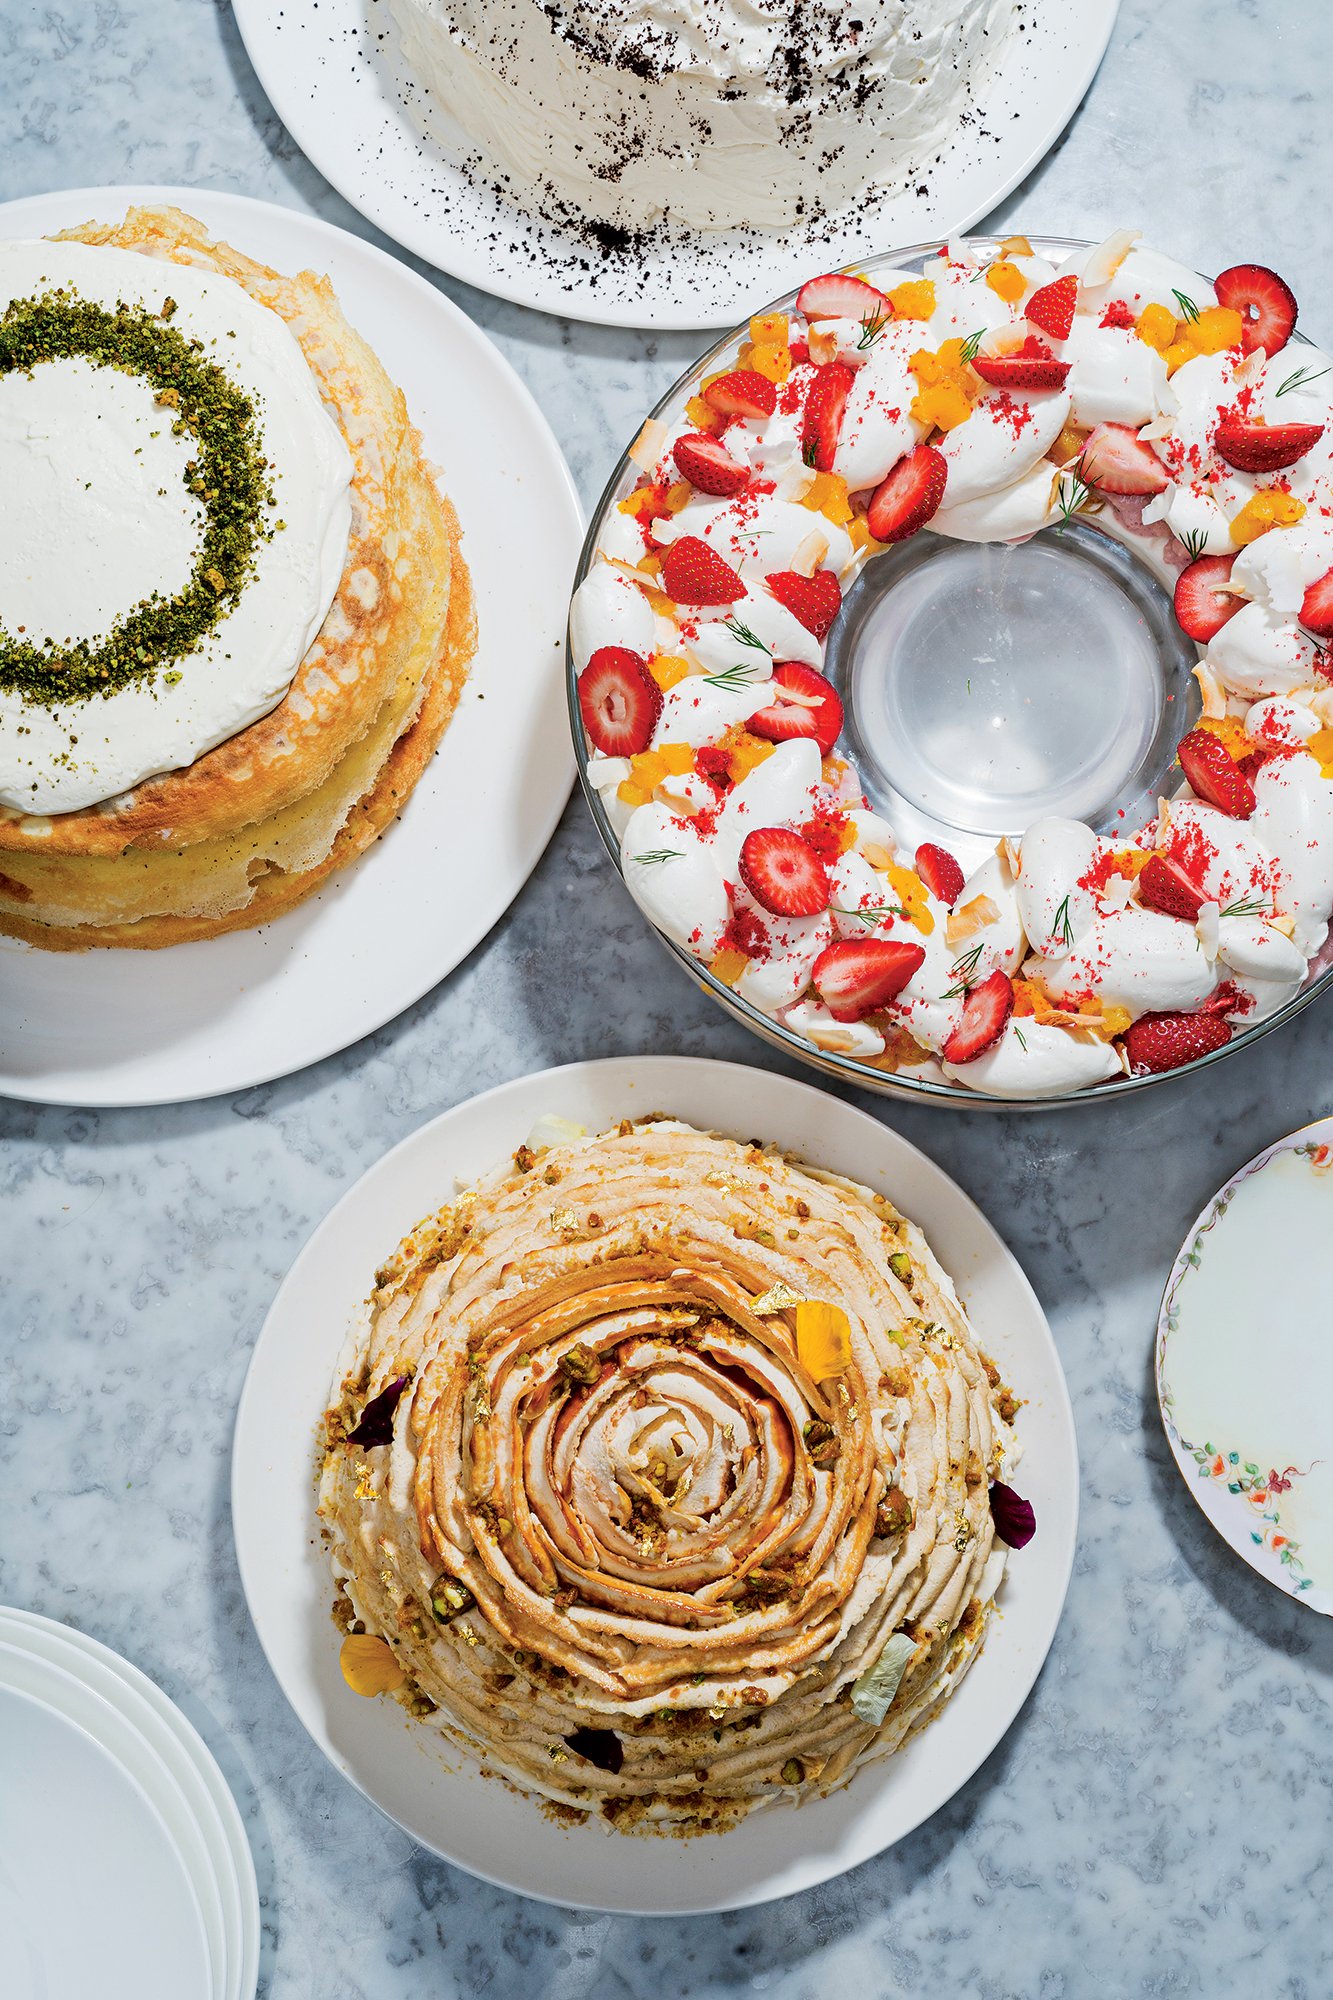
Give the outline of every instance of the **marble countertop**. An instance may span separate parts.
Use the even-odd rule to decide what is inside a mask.
[[[1186,1225],[1225,1174],[1274,1138],[1333,1107],[1328,1004],[1212,1071],[1117,1106],[1038,1116],[968,1115],[871,1104],[956,1176],[1008,1236],[1052,1319],[1073,1394],[1084,1462],[1080,1549],[1065,1618],[1037,1689],[1001,1747],[951,1804],[902,1846],[808,1896],[745,1914],[667,1923],[570,1914],[485,1888],[417,1849],[323,1763],[278,1691],[250,1627],[233,1558],[227,1497],[232,1416],[253,1340],[295,1250],[344,1189],[415,1125],[484,1086],[572,1057],[656,1050],[783,1065],[672,972],[612,874],[578,799],[507,918],[442,988],[364,1043],[297,1076],[235,1097],[156,1110],[93,1113],[0,1103],[5,1272],[0,1368],[0,1598],[76,1624],[126,1653],[183,1705],[225,1766],[247,1818],[265,1905],[262,1992],[273,2000],[660,1999],[664,1996],[962,1994],[973,2000],[1256,1994],[1309,2000],[1328,1992],[1333,1625],[1262,1584],[1212,1533],[1171,1464],[1158,1421],[1150,1363],[1159,1292]],[[1329,152],[1326,79],[1333,67],[1333,9],[1298,0],[1125,0],[1110,53],[1071,131],[997,215],[1006,225],[1097,237],[1128,221],[1205,270],[1255,255],[1285,271],[1312,331],[1333,328],[1333,276],[1315,201]],[[0,0],[0,198],[94,182],[188,182],[260,196],[374,235],[307,164],[264,99],[221,0]],[[498,342],[547,410],[589,504],[638,418],[702,342],[562,324],[436,279]]]

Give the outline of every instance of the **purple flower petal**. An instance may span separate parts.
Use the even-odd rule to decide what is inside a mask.
[[[610,1730],[582,1727],[563,1738],[568,1746],[580,1756],[600,1768],[614,1774],[619,1772],[623,1763],[623,1745],[616,1733]]]
[[[365,1405],[358,1423],[347,1435],[346,1443],[367,1449],[388,1444],[392,1442],[394,1413],[398,1402],[410,1379],[405,1376],[395,1379]]]
[[[1036,1518],[1033,1506],[1006,1484],[995,1482],[989,1487],[989,1500],[997,1534],[1013,1550],[1020,1550],[1032,1539],[1036,1531]]]

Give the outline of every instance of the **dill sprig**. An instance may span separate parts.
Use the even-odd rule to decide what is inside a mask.
[[[749,662],[739,661],[715,674],[708,674],[703,677],[709,685],[725,689],[739,689],[753,685],[766,677],[754,670]]]
[[[1173,293],[1178,305],[1181,317],[1191,324],[1199,319],[1199,309],[1194,301],[1181,292],[1173,288]]]
[[[1073,943],[1073,934],[1069,911],[1070,896],[1067,894],[1056,911],[1051,932],[1052,936],[1062,942],[1067,950]]]
[[[771,649],[741,620],[733,615],[723,621],[724,627],[736,640],[739,645],[760,651],[768,657],[772,657]]]
[[[1263,897],[1240,897],[1219,911],[1219,917],[1244,917],[1267,914],[1270,899]]]
[[[648,850],[631,857],[638,864],[648,866],[661,864],[673,859],[682,858],[683,850],[662,849]]]
[[[861,320],[861,334],[857,342],[858,350],[869,350],[882,335],[893,316],[891,312],[874,312]]]
[[[1306,388],[1311,383],[1330,373],[1330,366],[1312,372],[1308,367],[1303,366],[1285,379],[1274,393],[1277,398],[1290,391]]]
[[[960,361],[970,363],[975,359],[985,332],[985,327],[977,330],[964,341],[960,353]]]
[[[873,929],[878,923],[886,918],[895,916],[905,918],[909,914],[902,905],[880,905],[855,909],[834,907],[833,914],[857,921],[868,929]]]
[[[1189,530],[1179,537],[1192,562],[1200,560],[1207,546],[1207,531],[1198,528]]]

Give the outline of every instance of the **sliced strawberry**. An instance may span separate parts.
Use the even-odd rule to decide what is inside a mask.
[[[1325,425],[1293,423],[1269,425],[1234,418],[1222,421],[1215,434],[1215,445],[1220,456],[1236,469],[1250,473],[1265,473],[1278,471],[1296,464],[1324,435]]]
[[[673,459],[681,476],[700,492],[719,497],[732,497],[744,488],[750,476],[749,469],[732,458],[719,438],[703,433],[683,435],[673,446]]]
[[[777,572],[765,578],[769,591],[816,639],[822,640],[828,633],[841,607],[842,593],[836,573],[827,569],[820,569],[808,577],[796,572]]]
[[[711,606],[733,603],[746,595],[746,587],[738,573],[700,537],[684,536],[670,544],[663,555],[661,577],[665,592],[677,604]]]
[[[1185,776],[1195,794],[1229,816],[1238,819],[1248,819],[1255,810],[1256,798],[1251,782],[1238,767],[1216,734],[1196,728],[1182,740],[1178,748],[1178,758]]]
[[[719,376],[703,389],[703,400],[721,414],[753,419],[772,415],[776,407],[776,385],[768,378],[754,370],[738,370]]]
[[[954,1065],[964,1064],[980,1056],[998,1041],[1013,1011],[1014,993],[1012,982],[1003,971],[997,970],[972,990],[966,997],[960,1022],[945,1041],[942,1052],[945,1060]]]
[[[747,836],[740,851],[739,868],[744,883],[759,904],[772,913],[794,917],[815,916],[828,907],[832,889],[824,865],[807,841],[791,828],[769,827],[755,830]]]
[[[1215,292],[1220,305],[1239,311],[1243,322],[1242,343],[1245,353],[1261,348],[1270,356],[1277,354],[1286,343],[1297,323],[1297,301],[1284,280],[1268,268],[1254,264],[1232,266],[1215,280]]]
[[[903,541],[919,531],[936,513],[944,497],[948,468],[946,458],[932,445],[920,444],[898,461],[872,496],[866,515],[868,528],[875,540],[884,543]]]
[[[1309,585],[1305,591],[1300,614],[1300,623],[1319,638],[1333,638],[1333,569]]]
[[[989,386],[1020,391],[1055,390],[1064,386],[1071,364],[1056,358],[1048,347],[1033,336],[1029,336],[1018,350],[994,354],[976,353],[970,365]]]
[[[1035,291],[1025,306],[1025,317],[1053,338],[1063,341],[1068,338],[1072,328],[1078,296],[1078,278],[1071,273],[1057,279]]]
[[[810,976],[818,994],[835,1020],[854,1021],[891,1001],[909,982],[925,960],[925,950],[919,945],[893,940],[860,938],[839,941],[826,948],[815,961]]]
[[[1163,491],[1169,482],[1168,472],[1149,444],[1143,442],[1135,430],[1123,424],[1107,422],[1095,427],[1086,440],[1082,456],[1083,477],[1090,483],[1109,493],[1127,495],[1151,495]]]
[[[939,900],[950,907],[954,905],[962,891],[965,879],[961,866],[949,851],[934,843],[923,843],[916,851],[914,861],[915,871],[930,892]]]
[[[1207,898],[1199,887],[1176,861],[1159,855],[1152,855],[1138,876],[1139,895],[1143,905],[1160,913],[1194,923]]]
[[[773,742],[809,737],[817,742],[822,757],[831,751],[843,726],[843,703],[830,682],[818,671],[798,662],[783,662],[776,665],[770,685],[778,698],[749,718],[747,726],[751,732]]]
[[[1185,1065],[1226,1045],[1231,1038],[1231,1029],[1226,1021],[1211,1013],[1149,1013],[1135,1020],[1124,1034],[1124,1046],[1132,1073],[1138,1075],[1161,1073]]]
[[[801,442],[802,457],[805,463],[822,472],[832,471],[848,395],[856,374],[848,364],[834,361],[818,369],[807,396]]]
[[[1187,635],[1200,643],[1207,643],[1241,607],[1243,599],[1226,593],[1221,587],[1229,580],[1236,555],[1203,556],[1188,564],[1178,575],[1174,595],[1174,607],[1177,620]]]
[[[642,658],[630,649],[604,646],[596,651],[578,677],[577,685],[581,717],[588,736],[597,749],[608,756],[633,756],[647,748],[663,705],[662,693]]]
[[[831,273],[808,280],[797,295],[796,308],[809,322],[831,318],[873,319],[890,313],[891,308],[885,295],[867,282],[849,274]]]

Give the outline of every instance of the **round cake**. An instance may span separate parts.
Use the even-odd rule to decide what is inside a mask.
[[[1013,0],[719,0],[635,0],[609,7],[604,0],[389,0],[407,65],[425,94],[424,110],[445,112],[515,197],[634,232],[667,219],[688,228],[777,227],[797,223],[923,171],[971,110],[1016,19]]]
[[[1260,265],[1234,265],[1214,284],[1124,232],[1056,267],[1026,241],[947,246],[918,272],[818,276],[801,289],[793,310],[756,317],[747,341],[633,447],[638,484],[605,514],[570,620],[589,781],[620,841],[625,880],[654,924],[754,1008],[817,1046],[887,1071],[1016,1098],[1050,1096],[1209,1055],[1292,1000],[1326,955],[1333,895],[1333,362],[1294,338],[1296,302],[1283,279]],[[1115,541],[1173,593],[1175,643],[1197,642],[1197,723],[1179,718],[1179,771],[1144,825],[1112,811],[1102,832],[1058,812],[1017,827],[967,870],[939,840],[906,845],[838,749],[844,700],[823,671],[849,585],[865,564],[926,528],[958,542],[1014,543],[1067,523]],[[1084,701],[1076,651],[1065,665],[1069,703]]]
[[[1009,1546],[1023,1546],[1035,1523],[1004,1479],[1016,1456],[1013,1396],[977,1348],[954,1288],[916,1227],[864,1186],[804,1167],[756,1141],[744,1145],[667,1120],[639,1121],[591,1138],[546,1120],[505,1167],[416,1227],[386,1262],[342,1359],[329,1412],[319,1511],[331,1547],[345,1678],[359,1694],[390,1693],[518,1788],[568,1815],[598,1815],[622,1830],[718,1831],[758,1806],[828,1793],[935,1716],[983,1644]]]
[[[402,807],[457,704],[475,638],[471,595],[455,517],[424,457],[401,394],[342,315],[326,279],[282,276],[210,237],[180,211],[138,209],[115,227],[89,226],[46,241],[0,243],[0,523],[0,931],[46,947],[161,946],[263,921],[298,902],[383,830]]]

